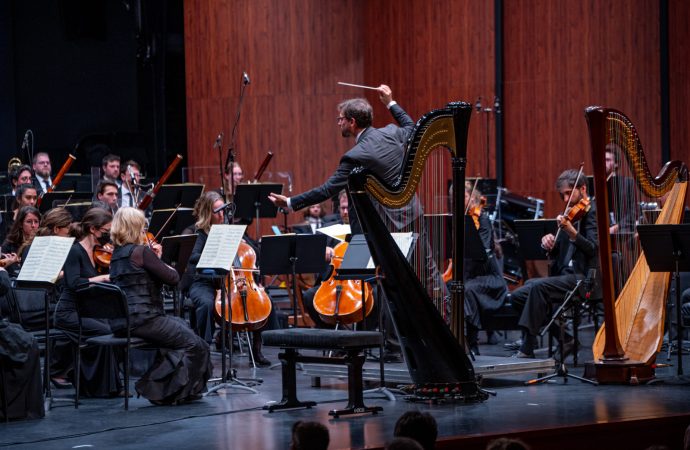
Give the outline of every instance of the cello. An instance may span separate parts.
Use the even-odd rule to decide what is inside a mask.
[[[350,324],[362,319],[362,280],[336,280],[335,277],[340,266],[346,250],[348,246],[348,242],[340,242],[334,249],[334,255],[331,262],[332,269],[328,278],[324,280],[315,294],[313,303],[322,320],[329,324]],[[364,301],[366,308],[366,316],[370,314],[373,308],[373,300],[372,289],[368,282],[364,285]]]
[[[219,290],[216,296],[215,307],[216,318],[223,318],[227,321],[231,320],[232,330],[237,331],[255,331],[260,329],[265,325],[272,310],[272,305],[268,295],[263,288],[256,283],[252,274],[257,270],[255,265],[256,255],[253,249],[246,242],[242,241],[239,246],[236,259],[241,267],[232,269],[226,281],[227,292],[230,299],[230,310],[227,303],[223,314]]]

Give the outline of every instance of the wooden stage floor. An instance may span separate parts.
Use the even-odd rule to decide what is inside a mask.
[[[234,361],[241,377],[257,376],[264,382],[256,387],[257,394],[229,388],[192,404],[174,407],[157,407],[142,398],[131,398],[130,411],[124,412],[122,399],[83,399],[78,411],[69,403],[56,403],[43,420],[0,423],[0,446],[16,449],[60,449],[81,448],[156,449],[217,448],[240,449],[285,449],[289,447],[291,425],[297,420],[318,420],[330,428],[331,449],[350,448],[381,448],[391,439],[395,422],[402,413],[411,410],[429,411],[436,419],[439,427],[438,448],[483,449],[489,439],[505,435],[520,436],[535,449],[615,448],[642,449],[653,443],[665,444],[671,448],[682,448],[683,431],[690,423],[690,387],[661,384],[638,386],[594,386],[571,380],[564,384],[562,378],[545,385],[524,386],[523,382],[537,374],[522,373],[486,379],[484,385],[498,394],[479,404],[426,404],[410,403],[399,397],[393,402],[378,394],[366,398],[366,404],[383,406],[383,413],[331,419],[328,415],[329,409],[346,405],[347,385],[337,378],[321,378],[321,387],[314,388],[308,375],[298,373],[298,397],[302,400],[316,400],[318,404],[315,408],[268,413],[261,409],[267,402],[279,400],[281,395],[280,368],[249,370],[246,356],[235,355]],[[493,346],[481,345],[482,354],[506,356],[502,343]],[[72,390],[53,390],[57,398],[71,399]],[[674,366],[657,370],[660,376],[676,374]],[[580,354],[581,362],[592,358],[586,347]],[[277,362],[277,350],[267,349],[268,358]],[[214,354],[216,373],[220,371],[219,356]],[[690,356],[684,359],[687,373],[690,369]],[[582,375],[583,368],[571,368],[572,373]],[[658,362],[667,363],[664,353]]]

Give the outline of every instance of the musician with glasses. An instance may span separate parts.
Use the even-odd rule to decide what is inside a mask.
[[[577,286],[578,281],[583,280],[590,269],[598,269],[598,235],[596,221],[596,210],[593,200],[578,221],[572,222],[568,219],[567,214],[556,216],[560,230],[557,237],[552,234],[544,235],[540,244],[551,256],[550,276],[541,278],[530,279],[510,295],[513,306],[520,314],[519,324],[523,331],[523,341],[519,350],[514,356],[518,358],[534,358],[534,353],[540,328],[548,322],[553,303],[563,300],[568,292]],[[561,173],[556,182],[556,187],[565,205],[570,198],[570,205],[584,205],[588,199],[586,177],[571,168]],[[567,333],[562,344],[565,350],[572,349],[574,338]]]
[[[348,176],[355,167],[362,166],[370,170],[382,180],[390,184],[394,183],[399,173],[405,143],[414,125],[412,118],[393,100],[391,88],[386,85],[380,85],[377,89],[381,101],[390,111],[398,126],[391,124],[382,128],[373,128],[373,109],[367,100],[360,98],[345,100],[337,106],[338,114],[336,122],[344,138],[355,137],[355,145],[341,157],[338,167],[328,180],[323,184],[299,195],[288,197],[279,194],[271,193],[269,197],[274,204],[280,207],[288,207],[294,210],[299,210],[308,206],[325,201],[347,187]],[[349,212],[350,222],[353,234],[361,233],[362,230],[353,207],[350,201]]]
[[[46,193],[52,184],[51,172],[52,170],[50,158],[48,154],[44,152],[39,152],[34,157],[32,161],[32,166],[34,174],[33,183],[37,188],[40,193]]]

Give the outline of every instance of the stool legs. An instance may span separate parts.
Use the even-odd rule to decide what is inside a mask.
[[[329,415],[335,418],[344,415],[367,413],[376,414],[384,409],[380,406],[370,407],[365,406],[363,400],[363,390],[362,369],[366,358],[364,354],[358,350],[349,350],[347,356],[345,363],[348,368],[348,405],[343,409],[329,411]]]
[[[299,354],[296,349],[288,348],[278,355],[281,362],[282,378],[282,397],[281,402],[263,407],[270,412],[278,410],[294,408],[310,408],[316,405],[316,402],[310,401],[302,402],[297,399],[296,392],[296,365]]]

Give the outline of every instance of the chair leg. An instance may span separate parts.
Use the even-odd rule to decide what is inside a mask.
[[[129,341],[125,347],[124,363],[125,367],[124,373],[125,371],[124,384],[124,394],[125,410],[128,411],[129,389],[130,363],[130,344]]]
[[[76,349],[76,357],[75,380],[75,403],[74,405],[75,409],[78,409],[80,389],[80,378],[81,372],[80,374],[81,366],[81,344],[77,342]]]

